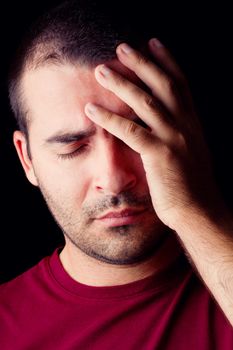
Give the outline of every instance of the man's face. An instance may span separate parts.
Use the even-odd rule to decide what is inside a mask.
[[[84,107],[87,102],[97,103],[108,109],[125,117],[137,120],[136,116],[131,109],[116,96],[99,85],[94,76],[94,69],[78,66],[67,65],[58,66],[52,65],[43,67],[26,73],[23,80],[24,99],[31,118],[29,130],[29,136],[32,161],[26,172],[31,182],[38,185],[52,213],[65,235],[66,243],[78,248],[88,255],[106,262],[116,264],[124,264],[136,262],[146,258],[156,250],[163,228],[153,209],[144,170],[140,156],[121,141],[96,125],[85,116]],[[112,61],[111,65],[131,80],[138,84],[136,77],[117,61]]]

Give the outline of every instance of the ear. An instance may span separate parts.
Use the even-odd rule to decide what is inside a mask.
[[[25,135],[20,131],[15,131],[13,135],[13,140],[18,156],[28,179],[34,186],[38,186],[38,183],[35,175],[34,170],[31,159],[30,158],[28,154],[27,147],[27,141]]]

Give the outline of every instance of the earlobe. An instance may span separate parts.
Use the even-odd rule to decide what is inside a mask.
[[[24,133],[18,130],[14,132],[13,137],[14,147],[15,145],[16,150],[22,166],[28,179],[34,186],[38,186],[38,183],[34,172],[34,168],[33,167],[32,162],[28,154],[27,141]]]

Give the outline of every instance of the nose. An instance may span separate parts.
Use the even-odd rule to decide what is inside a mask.
[[[101,143],[98,148],[98,158],[96,163],[94,183],[95,189],[99,192],[109,195],[117,195],[120,193],[134,188],[137,183],[137,161],[135,161],[135,157],[139,157],[140,156],[121,141],[114,137],[106,137]]]

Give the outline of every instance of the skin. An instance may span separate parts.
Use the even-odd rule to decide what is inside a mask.
[[[98,82],[104,87],[115,94],[131,107],[142,120],[149,126],[151,130],[146,130],[132,121],[126,119],[98,105],[91,103],[86,105],[85,110],[89,118],[120,139],[141,155],[142,160],[146,175],[154,209],[160,220],[167,226],[173,229],[193,263],[194,267],[222,309],[233,326],[233,222],[232,215],[227,209],[214,181],[208,152],[197,116],[193,107],[192,99],[185,78],[169,52],[157,39],[150,39],[149,48],[156,61],[152,62],[139,52],[125,44],[118,45],[117,56],[120,62],[133,71],[151,90],[150,95],[137,87],[106,65],[101,65],[96,68],[95,75]]]
[[[39,186],[53,214],[65,233],[66,244],[61,254],[61,260],[68,273],[78,281],[92,285],[108,285],[128,283],[164,269],[175,261],[181,250],[174,232],[191,258],[199,274],[231,322],[233,322],[233,289],[232,276],[233,264],[232,219],[225,206],[214,181],[208,152],[185,78],[169,52],[158,40],[150,40],[148,46],[154,60],[149,60],[139,52],[122,43],[117,49],[117,60],[99,66],[93,71],[76,66],[45,67],[25,74],[23,85],[25,100],[32,116],[29,132],[32,159],[28,159],[25,136],[17,131],[14,135],[14,143],[27,176],[32,183]],[[95,135],[89,138],[87,149],[80,156],[67,160],[59,159],[58,154],[73,152],[78,144],[58,145],[44,142],[55,134],[79,130],[95,125]],[[122,230],[119,226],[112,227],[110,223],[88,220],[88,213],[97,217],[109,210],[117,210],[129,207],[146,209],[141,218]],[[144,126],[135,121],[135,114],[144,122]],[[118,198],[118,207],[114,204],[108,198]],[[150,257],[148,248],[151,244],[155,250]],[[93,248],[103,256],[94,256]],[[141,195],[145,196],[146,201],[139,200]],[[147,255],[142,258],[143,250]],[[126,255],[128,260],[123,261]]]
[[[29,138],[31,159],[28,157],[25,136],[17,130],[14,135],[14,143],[28,179],[34,185],[39,187],[55,219],[64,232],[66,244],[60,256],[64,267],[71,276],[80,282],[91,285],[112,285],[128,283],[145,277],[165,268],[178,257],[181,249],[172,235],[157,217],[152,204],[144,168],[139,154],[108,132],[91,121],[86,115],[84,109],[87,102],[91,100],[129,119],[138,119],[134,111],[111,92],[102,87],[95,79],[94,69],[68,65],[46,66],[26,73],[22,82],[25,102],[30,114]],[[132,209],[143,212],[138,216],[132,216],[133,223],[126,225],[98,220],[102,216],[109,212],[119,212],[126,209]],[[139,78],[115,59],[109,65],[139,86],[142,85]],[[82,131],[89,134],[80,141],[76,135]],[[77,154],[78,149],[83,151]]]

